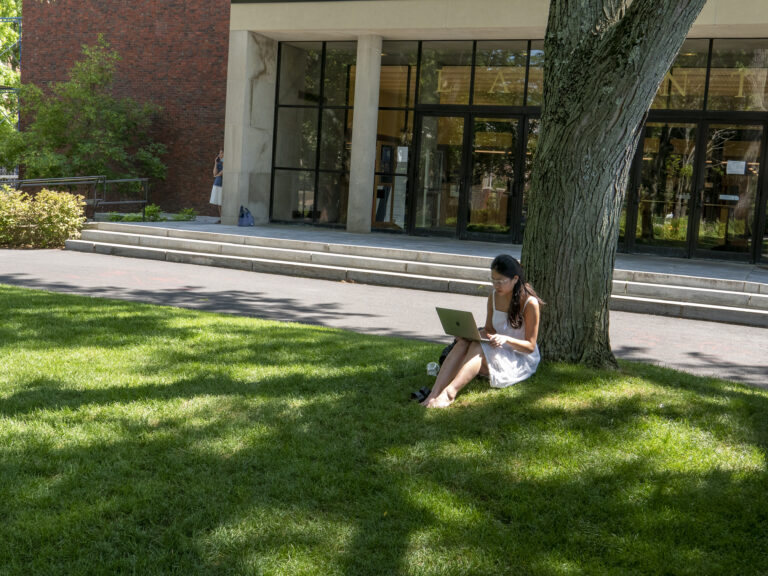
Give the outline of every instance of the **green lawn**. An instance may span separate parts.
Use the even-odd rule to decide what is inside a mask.
[[[0,286],[0,574],[218,574],[313,575],[688,574],[768,574],[768,391],[628,362],[615,374],[566,365],[545,365],[532,380],[500,392],[474,382],[448,411],[428,411],[408,400],[409,391],[430,383],[424,366],[439,355],[439,344],[360,335],[337,330],[57,294]]]

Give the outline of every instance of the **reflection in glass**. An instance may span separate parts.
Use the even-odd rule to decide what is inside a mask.
[[[318,212],[316,216],[317,222],[329,224],[346,224],[349,182],[349,177],[348,173],[325,173],[321,172],[319,176],[317,200],[317,206]]]
[[[636,244],[654,245],[685,248],[687,241],[690,200],[693,188],[696,130],[696,124],[674,124],[648,123],[645,128],[640,185],[638,191],[638,210],[636,236]]]
[[[543,97],[543,79],[544,57],[544,41],[532,41],[531,45],[526,104],[528,106],[541,106]]]
[[[416,68],[418,53],[418,41],[383,41],[382,46],[379,103],[379,107],[412,107],[414,103],[416,82]]]
[[[703,109],[706,74],[709,46],[709,41],[700,39],[690,40],[685,40],[675,60],[662,81],[652,105],[653,109]]]
[[[354,101],[355,70],[356,56],[356,42],[326,42],[326,49],[324,79],[324,105],[331,106],[352,106]]]
[[[515,152],[517,148],[518,132],[518,121],[509,119],[489,118],[475,118],[473,128],[472,178],[469,196],[469,216],[467,230],[500,234],[506,234],[510,231],[509,212],[509,202],[513,191],[515,171]]]
[[[320,151],[320,169],[337,170],[349,170],[349,166],[352,132],[352,121],[353,111],[349,109],[324,109],[322,113],[322,121]]]
[[[272,204],[272,220],[289,221],[294,220],[303,221],[312,220],[314,212],[314,182],[315,172],[310,171],[281,170],[277,168],[274,172],[274,182]]]
[[[319,105],[320,99],[320,83],[322,42],[285,42],[280,44],[279,105]]]
[[[705,181],[701,197],[701,217],[698,232],[697,249],[737,252],[749,252],[753,238],[756,201],[758,193],[759,162],[763,131],[761,126],[710,125],[708,135]]]
[[[533,166],[536,155],[539,135],[539,119],[529,119],[528,124],[528,130],[524,163],[522,206],[521,231],[519,240],[522,241],[522,237],[527,219],[527,211],[529,203],[530,193],[530,183]]]
[[[399,172],[401,159],[407,164],[410,153],[410,141],[412,133],[412,126],[413,114],[405,111],[380,110],[378,115],[377,144],[376,172],[384,172],[388,173]],[[383,162],[385,157],[381,149],[386,145],[394,152],[389,155],[390,162]]]
[[[417,228],[436,230],[457,231],[457,217],[463,167],[462,156],[464,125],[464,117],[444,117],[424,116],[422,122],[416,182],[414,187],[415,201],[415,224]]]
[[[431,104],[468,104],[471,71],[472,41],[424,41],[422,45],[422,60],[421,58],[419,97],[420,103]]]
[[[750,110],[765,111],[768,97],[768,40],[727,40],[715,39],[713,43],[713,49],[707,107],[711,110],[723,110],[746,111]]]
[[[276,166],[283,167],[310,169],[315,167],[316,157],[318,108],[278,108],[278,115],[275,162]]]
[[[405,228],[406,193],[407,189],[407,176],[376,175],[375,179],[372,212],[372,228],[401,230]]]
[[[498,105],[521,106],[523,102],[527,61],[527,41],[478,41],[476,49],[476,60],[473,103],[483,105]]]

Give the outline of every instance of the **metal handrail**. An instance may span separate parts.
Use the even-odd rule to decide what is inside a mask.
[[[11,177],[6,180],[16,188],[29,187],[56,186],[64,186],[69,187],[81,185],[88,185],[92,187],[93,194],[91,198],[90,190],[86,197],[86,202],[92,209],[94,214],[99,206],[127,204],[142,204],[142,219],[146,216],[146,207],[149,202],[149,178],[143,178],[107,179],[105,175],[95,176],[64,177],[48,178],[20,179],[16,177]],[[107,201],[107,189],[110,184],[128,183],[131,182],[140,182],[144,198],[139,200],[129,200]],[[102,197],[97,197],[97,191],[100,187]]]

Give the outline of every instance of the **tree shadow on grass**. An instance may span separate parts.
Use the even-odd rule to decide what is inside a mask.
[[[298,322],[311,325],[325,325],[341,318],[348,319],[351,312],[332,297],[320,305],[309,305],[301,299],[287,297],[277,298],[256,289],[247,291],[239,290],[211,290],[202,286],[190,285],[179,288],[167,289],[157,288],[150,290],[112,286],[98,286],[92,287],[60,282],[44,282],[28,278],[21,274],[0,274],[0,282],[34,289],[90,296],[96,298],[122,300],[234,315],[255,317],[284,322]],[[365,327],[369,324],[361,320],[382,317],[382,314],[355,312],[354,316],[361,319],[360,331],[376,331],[375,327]],[[399,330],[388,330],[394,336],[419,339],[424,337],[417,331]]]
[[[766,471],[768,402],[764,392],[735,385],[724,385],[652,367],[629,366],[613,374],[560,365],[544,365],[535,377],[508,390],[490,391],[484,382],[475,382],[452,409],[432,413],[406,400],[408,392],[424,384],[423,367],[440,346],[347,335],[339,331],[283,325],[263,334],[241,324],[227,326],[228,336],[198,343],[195,331],[173,322],[167,328],[139,309],[137,330],[157,329],[165,339],[187,341],[189,346],[163,346],[162,342],[109,386],[79,388],[38,374],[0,401],[2,448],[0,468],[0,562],[8,573],[136,573],[393,574],[731,573],[758,574],[768,569]],[[45,341],[47,316],[41,315],[35,333]],[[252,366],[252,372],[231,372],[225,362]],[[37,343],[31,338],[18,344],[34,352]],[[87,341],[75,334],[74,347]]]

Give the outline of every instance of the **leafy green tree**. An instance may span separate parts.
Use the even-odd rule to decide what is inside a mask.
[[[160,158],[166,151],[166,147],[150,138],[149,131],[161,108],[151,102],[138,103],[129,98],[118,99],[113,94],[113,79],[119,55],[110,48],[101,35],[94,46],[83,46],[83,58],[71,67],[68,81],[53,84],[45,91],[31,83],[20,86],[21,114],[25,124],[23,131],[6,136],[0,144],[0,165],[7,167],[22,165],[27,177],[51,177],[93,175],[105,175],[110,178],[141,177],[165,178],[166,167]]]
[[[18,101],[15,93],[8,90],[18,88],[20,76],[19,69],[20,64],[19,59],[20,54],[19,45],[19,23],[11,21],[0,22],[0,138],[9,130],[14,130],[18,112]],[[0,0],[0,18],[4,19],[21,17],[21,0]]]

